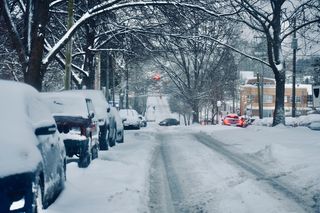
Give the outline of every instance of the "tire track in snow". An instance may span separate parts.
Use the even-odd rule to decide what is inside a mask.
[[[181,213],[188,212],[183,204],[185,198],[181,186],[179,182],[178,176],[174,168],[174,163],[170,155],[170,148],[168,144],[164,143],[166,139],[164,135],[158,135],[157,138],[160,143],[158,149],[155,153],[155,157],[152,163],[152,168],[150,180],[150,202],[149,206],[150,212],[155,213],[172,213],[177,212]]]
[[[194,136],[199,142],[205,145],[216,152],[221,154],[248,172],[255,176],[257,180],[262,180],[271,186],[277,191],[281,193],[286,197],[292,200],[308,212],[320,212],[319,209],[313,206],[315,204],[312,204],[302,197],[303,196],[285,184],[274,178],[271,178],[266,175],[263,170],[240,155],[232,152],[225,148],[224,149],[224,144],[217,140],[203,133],[195,133]]]

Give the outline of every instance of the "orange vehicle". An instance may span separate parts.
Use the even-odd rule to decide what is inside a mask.
[[[247,125],[247,124],[244,118],[240,116],[239,116],[236,114],[230,114],[226,115],[223,119],[223,125],[234,126],[242,127],[246,127]]]

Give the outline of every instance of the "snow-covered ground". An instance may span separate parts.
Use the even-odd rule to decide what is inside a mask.
[[[313,131],[305,127],[281,127],[250,126],[246,128],[240,128],[216,125],[212,126],[203,126],[199,125],[171,127],[160,127],[156,124],[164,118],[177,116],[171,114],[165,98],[153,97],[148,99],[149,113],[155,118],[156,122],[150,122],[147,127],[140,130],[129,130],[125,132],[125,144],[119,144],[110,150],[99,153],[99,159],[93,161],[91,165],[85,169],[78,168],[75,162],[68,164],[66,188],[59,197],[45,212],[50,213],[66,212],[70,213],[105,212],[167,212],[172,211],[181,212],[302,212],[306,211],[318,212],[318,200],[320,196],[320,131]],[[244,169],[238,164],[234,163],[232,155],[237,156],[260,171],[259,176]],[[167,194],[171,197],[161,198],[167,202],[173,199],[173,207],[157,208],[153,205],[155,201],[155,195],[160,197]],[[197,137],[207,136],[200,139],[213,138],[221,147],[219,152],[200,142]],[[175,183],[174,190],[171,183],[158,183],[149,179],[155,176],[162,182],[168,177],[168,182]],[[155,163],[156,156],[162,154],[162,163]],[[158,184],[162,186],[169,185],[170,190],[157,189]],[[271,186],[280,183],[285,189],[274,189],[280,186]],[[177,200],[187,205],[178,208]],[[171,173],[163,176],[162,172]],[[211,144],[211,139],[206,142]],[[157,164],[163,164],[162,168]]]

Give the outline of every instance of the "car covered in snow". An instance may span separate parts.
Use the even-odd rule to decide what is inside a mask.
[[[125,129],[133,128],[134,129],[140,129],[140,119],[139,119],[137,111],[133,109],[120,109],[119,114],[123,121],[123,125]]]
[[[100,150],[107,150],[109,145],[108,142],[109,122],[108,113],[107,115],[108,104],[101,90],[94,90],[85,89],[81,90],[77,90],[63,91],[63,93],[78,94],[83,94],[86,98],[91,99],[94,106],[95,112],[95,117],[97,118],[99,126],[99,146]]]
[[[222,120],[222,123],[223,125],[232,126],[245,127],[249,124],[246,121],[246,119],[236,114],[227,114]]]
[[[113,133],[112,140],[116,141],[114,142],[123,143],[124,141],[124,128],[122,118],[121,119],[118,109],[114,107],[110,107],[108,111],[108,113],[110,120],[110,125],[113,125],[112,130],[110,130],[110,133]]]
[[[177,119],[173,118],[167,118],[159,122],[159,125],[162,126],[167,126],[180,125],[180,123]]]
[[[139,116],[141,127],[147,127],[147,121],[145,117],[143,115],[139,114],[138,116]]]
[[[66,153],[68,157],[79,156],[78,167],[87,167],[93,159],[98,158],[99,144],[99,128],[98,121],[95,115],[96,113],[92,101],[84,95],[82,94],[59,92],[55,92],[51,93],[42,93],[42,97],[49,107],[57,124],[59,132],[60,132],[63,138],[66,149]]]
[[[58,133],[55,121],[46,105],[42,100],[38,91],[28,85],[21,83],[0,80],[0,97],[1,101],[0,110],[0,176],[0,212],[39,212],[43,208],[47,208],[54,200],[62,190],[64,186],[66,175],[66,156],[64,144]]]

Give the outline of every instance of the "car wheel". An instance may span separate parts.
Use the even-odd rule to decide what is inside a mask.
[[[79,162],[78,160],[78,165],[80,168],[84,168],[88,167],[91,161],[91,150],[90,152],[88,142],[86,143],[84,143],[80,151]]]
[[[92,160],[96,159],[97,157],[98,159],[98,154],[99,150],[97,145],[95,145],[92,149]]]
[[[113,135],[109,135],[109,146],[112,147],[116,145],[115,140],[116,142],[116,130],[115,128],[112,134]]]
[[[106,139],[105,139],[99,142],[100,151],[101,150],[108,150],[109,149],[108,144]]]
[[[123,143],[124,141],[124,132],[122,130],[121,135],[121,139],[117,142],[119,143]]]
[[[99,146],[100,150],[108,150],[108,145],[106,137],[107,135],[106,125],[104,125],[100,131],[99,136]]]

